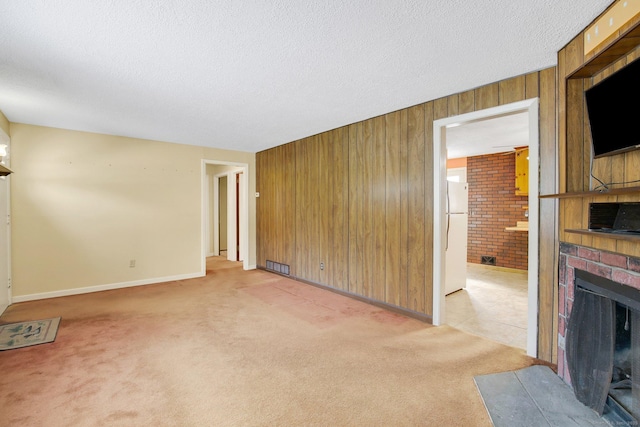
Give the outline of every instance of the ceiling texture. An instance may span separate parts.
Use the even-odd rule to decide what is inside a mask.
[[[609,0],[479,0],[474,2],[410,0],[237,0],[189,0],[7,1],[0,3],[0,110],[13,122],[228,149],[256,152],[335,128],[479,86],[556,65],[558,51],[613,2]]]
[[[518,113],[496,116],[464,123],[446,129],[445,139],[447,150],[447,158],[458,158],[499,153],[514,152],[517,147],[529,146],[530,142],[529,117],[527,111]]]

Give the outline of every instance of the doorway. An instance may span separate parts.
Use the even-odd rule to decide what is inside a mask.
[[[10,175],[0,177],[0,315],[11,303],[11,272],[10,267],[11,251],[10,217]],[[10,168],[9,157],[10,153],[9,149],[10,141],[9,137],[0,128],[0,147],[3,153],[6,151],[5,157],[0,154],[0,163]]]
[[[249,270],[248,243],[249,230],[248,197],[248,164],[207,160],[202,160],[202,167],[202,228],[203,232],[202,247],[202,259],[203,271],[206,271],[206,257],[211,256],[219,256],[223,246],[221,238],[226,234],[227,260],[243,262],[243,270]],[[220,193],[226,192],[227,217],[226,226],[221,232],[220,211]],[[220,190],[220,186],[224,186],[224,190]]]
[[[235,261],[242,261],[242,255],[240,249],[241,239],[241,235],[240,214],[242,202],[241,191],[241,184],[243,176],[242,171],[234,173],[234,180],[235,184],[234,189],[235,197],[235,216],[231,219],[234,223],[235,229]]]
[[[218,232],[217,234],[218,250],[216,255],[221,256],[227,256],[228,246],[228,175],[217,176],[218,182],[218,193],[217,198],[214,191],[214,196],[218,201],[217,211],[218,215],[217,228]],[[214,231],[214,237],[216,234]]]
[[[444,324],[446,319],[445,294],[445,283],[446,277],[445,268],[446,218],[445,212],[446,204],[446,175],[447,141],[446,136],[447,128],[461,124],[467,123],[519,113],[525,113],[528,120],[529,154],[529,194],[528,198],[529,214],[527,292],[527,326],[526,349],[528,355],[535,357],[537,353],[538,269],[538,156],[539,149],[538,130],[538,100],[537,98],[439,120],[434,122],[434,245],[433,252],[434,256],[433,283],[433,325],[439,325]]]

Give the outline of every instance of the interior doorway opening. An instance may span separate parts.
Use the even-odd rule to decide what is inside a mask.
[[[10,208],[10,184],[11,174],[4,176],[0,176],[0,315],[12,303],[11,282],[11,241]],[[0,146],[4,155],[0,155],[0,164],[8,168],[10,167],[10,137],[0,128]]]
[[[527,258],[528,262],[527,281],[527,321],[526,350],[528,355],[536,356],[537,352],[538,272],[538,154],[539,150],[538,127],[538,98],[438,120],[434,122],[434,252],[433,287],[433,325],[440,325],[446,323],[446,262],[447,228],[448,219],[447,212],[447,128],[466,123],[470,123],[524,112],[528,120],[529,169],[528,178],[528,239]]]
[[[218,246],[217,250],[214,249],[214,256],[227,256],[229,246],[228,241],[228,221],[229,217],[228,206],[228,181],[229,177],[226,173],[221,176],[216,176],[217,182],[217,195],[215,186],[213,196],[218,203],[218,206],[213,208],[215,209],[214,215],[217,214],[217,221],[214,220],[213,238]]]
[[[202,175],[202,197],[203,201],[202,224],[203,235],[202,242],[202,259],[204,271],[206,271],[206,258],[212,256],[226,255],[227,260],[242,262],[245,270],[249,270],[248,243],[249,226],[248,203],[248,164],[207,160],[203,160]]]

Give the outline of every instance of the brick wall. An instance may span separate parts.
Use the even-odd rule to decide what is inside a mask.
[[[497,154],[469,157],[467,161],[467,180],[469,184],[469,220],[467,262],[481,264],[481,256],[491,256],[496,257],[496,266],[525,270],[528,268],[528,233],[515,231],[505,231],[506,227],[516,226],[516,221],[526,221],[524,206],[528,206],[528,197],[515,195],[515,153]]]
[[[558,320],[558,374],[567,384],[571,384],[571,380],[565,357],[565,340],[568,322],[573,305],[574,293],[575,269],[587,271],[595,275],[629,286],[640,289],[640,259],[610,252],[607,252],[562,242],[560,246],[559,267]]]

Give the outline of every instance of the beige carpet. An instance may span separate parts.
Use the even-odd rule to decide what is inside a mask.
[[[242,271],[240,264],[211,258],[204,278],[11,305],[0,319],[0,324],[45,317],[63,317],[55,343],[0,353],[0,426],[449,426],[487,426],[491,424],[473,380],[473,376],[515,370],[538,363],[520,350],[460,332],[448,326],[435,327],[336,294],[262,271]]]

